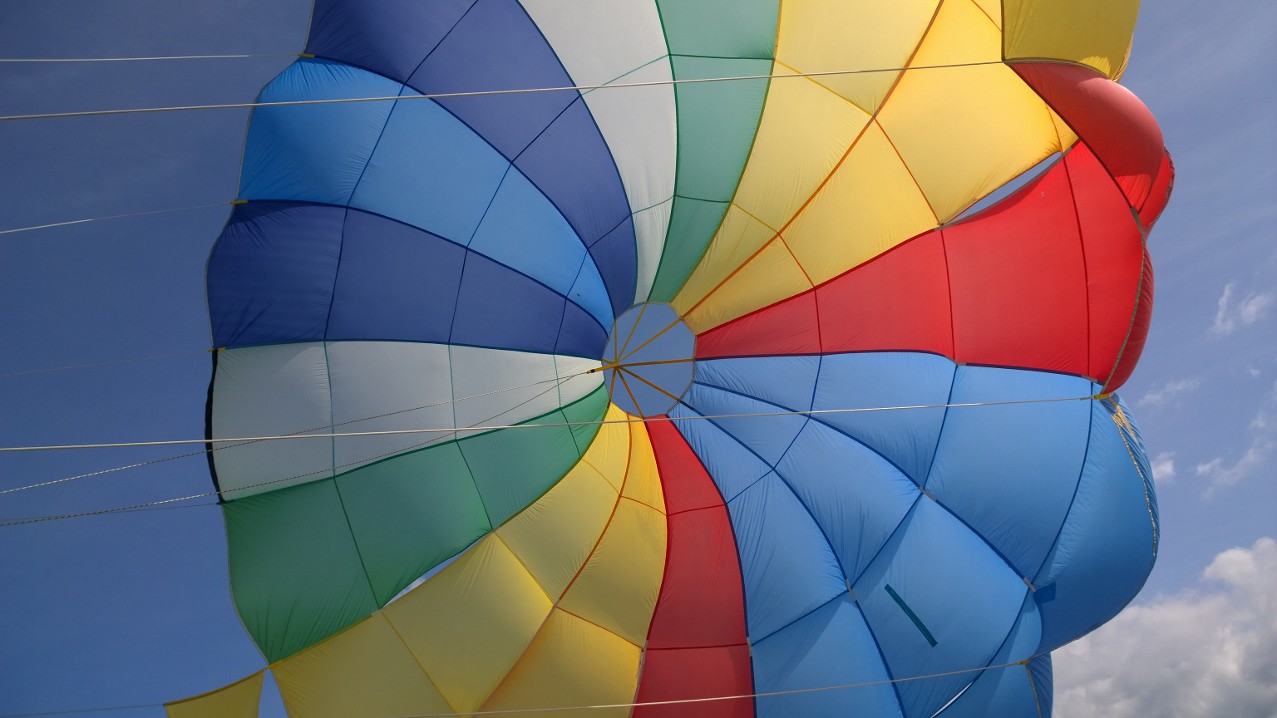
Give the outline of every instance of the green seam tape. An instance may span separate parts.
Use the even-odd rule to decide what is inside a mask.
[[[884,585],[886,591],[911,620],[927,641],[933,647],[937,645],[937,641],[929,631],[918,616],[913,612],[905,602],[889,584]]]

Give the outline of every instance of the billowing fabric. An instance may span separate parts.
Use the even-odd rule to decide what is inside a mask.
[[[1049,716],[1052,650],[1103,624],[1135,596],[1154,564],[1158,528],[1151,476],[1139,433],[1116,395],[1142,351],[1153,297],[1147,233],[1168,199],[1173,173],[1155,120],[1116,80],[1126,62],[1137,2],[1044,0],[383,0],[317,0],[305,54],[262,90],[261,102],[322,102],[256,108],[248,129],[238,203],[208,262],[208,303],[217,353],[208,406],[209,437],[300,436],[224,447],[209,455],[225,513],[234,603],[294,716],[389,716],[583,706],[596,716]],[[175,706],[194,716],[201,701],[232,701],[213,691]]]

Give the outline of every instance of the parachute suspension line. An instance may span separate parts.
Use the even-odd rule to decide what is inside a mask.
[[[226,59],[247,59],[297,57],[297,54],[279,53],[269,54],[216,54],[165,56],[100,57],[94,58],[0,58],[0,63],[102,63],[181,60]]]
[[[190,358],[208,353],[215,350],[202,349],[186,351],[116,359],[59,366],[0,373],[0,379],[22,376],[41,374],[79,369],[173,358]]]
[[[563,92],[571,91],[586,92],[607,89],[641,88],[740,81],[754,81],[793,78],[813,78],[965,67],[974,67],[1004,64],[1000,59],[959,63],[948,63],[920,66],[845,70],[833,70],[786,74],[766,74],[719,76],[707,78],[690,78],[590,85],[568,85],[552,87],[521,88],[424,94],[304,100],[188,105],[112,109],[0,116],[0,121],[10,121],[186,111],[359,103],[450,99],[487,96]]]
[[[12,228],[0,230],[1,235],[53,228],[109,220],[190,211],[228,206],[235,202],[218,202],[216,203],[176,208],[161,209],[70,220],[38,225]]]

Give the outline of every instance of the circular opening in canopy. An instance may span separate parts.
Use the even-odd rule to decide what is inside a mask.
[[[692,384],[695,336],[669,304],[646,303],[633,306],[616,320],[603,355],[603,367],[612,402],[629,414],[646,417],[668,413]]]

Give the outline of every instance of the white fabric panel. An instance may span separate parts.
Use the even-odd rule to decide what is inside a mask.
[[[330,397],[327,364],[322,343],[310,342],[232,349],[219,353],[214,389],[212,434],[214,438],[285,435],[297,433],[328,434],[331,417]],[[220,445],[214,454],[219,484],[225,498],[232,499],[332,476],[332,439],[297,439],[259,442],[246,445]]]
[[[402,342],[346,341],[328,343],[328,358],[332,389],[334,433],[453,427],[452,395],[447,345]],[[366,437],[340,437],[334,440],[334,456],[336,473],[398,453],[453,438],[450,432]]]
[[[565,3],[560,0],[524,0],[523,6],[542,31],[576,85],[601,85],[607,83],[669,82],[672,78],[662,26],[655,3],[630,0],[593,0],[589,2]],[[673,198],[677,147],[677,121],[673,84],[662,84],[649,87],[602,89],[585,92],[584,98],[617,164],[632,211],[643,210]],[[649,220],[635,225],[639,251],[638,284],[635,301],[644,301],[653,281],[667,229],[668,209],[664,211],[665,224]]]
[[[651,290],[663,251],[664,241],[667,234],[673,203],[672,196],[666,201],[638,212],[633,215],[637,244],[637,278],[635,304],[646,302]]]
[[[538,416],[582,397],[599,386],[602,380],[602,372],[583,374],[586,370],[600,366],[599,361],[550,355],[460,346],[452,346],[451,351],[456,427],[469,427],[511,425]],[[559,386],[559,376],[584,375],[564,386]],[[462,437],[482,432],[458,432],[457,436]]]
[[[602,372],[585,373],[600,366],[597,360],[510,351],[407,342],[348,342],[318,343],[303,343],[232,349],[220,354],[214,390],[214,437],[269,436],[303,433],[335,433],[432,429],[516,424],[585,397],[602,383]],[[267,441],[217,451],[215,458],[220,486],[229,500],[332,476],[399,453],[479,432],[438,432],[296,440]]]

